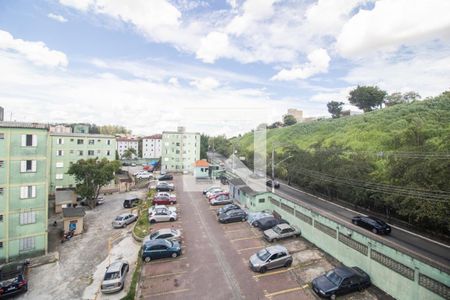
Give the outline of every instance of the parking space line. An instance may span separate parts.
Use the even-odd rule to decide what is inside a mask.
[[[259,239],[259,237],[253,236],[252,237],[248,237],[235,239],[232,239],[231,242],[233,242],[245,240],[255,239]]]
[[[163,263],[176,262],[180,260],[184,260],[188,258],[186,257],[180,257],[182,258],[168,259],[164,259],[155,261],[151,261],[148,263],[147,263],[148,265],[155,264]]]
[[[283,290],[276,292],[265,294],[266,297],[270,299],[271,298],[275,296],[276,296],[292,292],[297,291],[303,290],[310,286],[307,283],[306,285],[299,287],[288,289]]]
[[[244,229],[240,229],[228,230],[224,230],[225,233],[229,233],[241,231],[245,230],[249,230],[246,228],[242,228]]]
[[[187,273],[187,271],[183,271],[181,272],[177,272],[167,273],[155,275],[150,276],[146,276],[146,278],[155,278],[171,276],[174,275],[172,276],[180,275],[186,273]]]
[[[143,295],[147,298],[149,298],[154,297],[167,295],[179,293],[186,292],[190,290],[191,289],[182,289],[178,290],[174,290],[166,292],[156,293],[155,294]]]
[[[255,247],[252,247],[240,249],[238,249],[236,250],[240,253],[244,251],[256,249],[261,249],[265,246],[259,246]]]
[[[295,268],[287,268],[287,269],[276,271],[264,273],[256,275],[253,275],[254,278],[258,278],[263,277],[274,275],[280,274],[288,272],[293,269]]]

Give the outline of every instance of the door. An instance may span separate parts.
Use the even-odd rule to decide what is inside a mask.
[[[267,264],[267,269],[272,269],[278,267],[278,264],[277,260],[278,254],[274,254],[268,259]]]
[[[340,287],[337,292],[339,293],[337,294],[345,294],[351,291],[351,285],[350,278],[347,278],[343,280]]]

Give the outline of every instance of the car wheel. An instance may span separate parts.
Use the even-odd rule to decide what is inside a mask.
[[[273,242],[277,242],[277,238],[274,238],[270,241]]]
[[[156,222],[153,218],[152,220],[151,218],[150,223],[155,223]]]
[[[267,270],[267,268],[263,266],[264,267],[261,267],[259,271],[261,272],[259,273],[265,273]]]
[[[172,258],[176,258],[178,256],[176,252],[173,252],[175,253],[172,253],[171,257],[172,255]]]
[[[171,223],[172,222],[176,220],[174,218],[170,218]]]
[[[174,205],[174,202],[170,202],[170,205]]]
[[[286,261],[286,263],[284,265],[284,267],[290,267],[292,264],[292,260],[290,260]]]
[[[148,263],[149,262],[151,261],[151,258],[147,256],[148,257],[145,257],[144,261]]]
[[[378,230],[375,228],[373,228],[372,231],[373,233],[378,234]]]
[[[352,223],[356,225],[358,224],[357,220],[352,220]]]
[[[336,299],[336,295],[334,294],[333,293],[330,297],[331,300],[335,300]]]
[[[247,220],[244,218],[242,218],[241,221],[244,222]]]

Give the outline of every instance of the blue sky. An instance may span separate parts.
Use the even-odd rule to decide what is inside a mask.
[[[155,0],[150,1],[100,0],[0,1],[0,103],[15,120],[46,122],[88,122],[100,124],[120,124],[128,127],[138,134],[150,134],[184,125],[189,129],[214,134],[224,133],[229,136],[249,130],[260,123],[279,121],[288,108],[302,109],[305,116],[327,116],[326,102],[333,100],[345,102],[349,91],[358,85],[377,85],[389,92],[417,91],[424,97],[436,95],[450,88],[450,20],[446,12],[450,11],[450,2],[445,0],[416,1],[398,0],[320,0],[316,1],[238,0],[219,1]],[[346,108],[356,110],[347,103]]]

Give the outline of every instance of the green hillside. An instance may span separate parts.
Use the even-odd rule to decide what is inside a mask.
[[[343,201],[381,213],[442,234],[449,235],[450,231],[449,217],[450,211],[450,91],[437,97],[408,104],[403,104],[355,116],[323,120],[276,129],[268,130],[267,147],[269,153],[274,142],[276,146],[276,161],[287,160],[276,167],[276,175],[313,193],[319,194],[330,199]],[[245,156],[247,164],[252,168],[253,154],[253,133],[248,133],[241,137],[231,140],[224,152],[231,153],[230,144],[234,143],[240,156]]]

